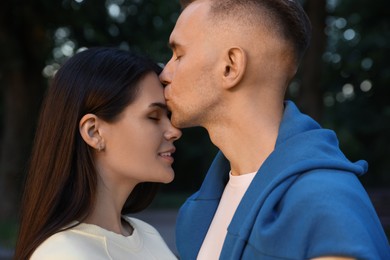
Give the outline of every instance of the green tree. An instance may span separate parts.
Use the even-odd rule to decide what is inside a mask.
[[[178,1],[138,0],[1,0],[0,5],[0,120],[0,192],[0,222],[16,218],[22,181],[25,173],[39,108],[47,83],[63,61],[84,47],[99,46],[116,46],[146,53],[158,62],[166,63],[171,53],[167,46],[168,38],[180,11]],[[390,104],[388,100],[390,89],[390,56],[390,9],[386,0],[371,1],[368,6],[364,0],[302,0],[313,24],[313,40],[298,75],[289,88],[289,97],[296,101],[303,110],[317,119],[325,126],[336,130],[340,138],[342,148],[351,160],[366,159],[370,162],[370,174],[362,181],[371,186],[390,185],[390,161],[386,158],[390,151]],[[193,191],[198,188],[216,150],[203,129],[185,129],[183,136],[177,145],[176,181],[164,187],[164,191]]]
[[[390,102],[388,98],[390,94],[390,13],[389,2],[384,0],[371,1],[368,6],[366,1],[360,0],[344,0],[342,1],[329,1],[326,32],[328,37],[327,51],[323,54],[324,69],[321,80],[321,86],[324,90],[325,117],[323,123],[336,130],[340,138],[340,144],[347,154],[352,160],[365,159],[369,162],[369,174],[362,179],[366,186],[374,187],[390,187],[390,162],[387,157],[390,152]]]
[[[2,103],[1,116],[2,120],[1,137],[0,142],[1,146],[0,153],[1,157],[0,164],[0,189],[2,193],[0,200],[0,220],[15,219],[19,196],[20,186],[23,176],[35,125],[36,115],[43,92],[45,84],[40,72],[44,65],[44,58],[50,51],[44,23],[39,15],[39,5],[27,1],[24,6],[19,6],[17,1],[0,1],[0,8],[0,80]]]

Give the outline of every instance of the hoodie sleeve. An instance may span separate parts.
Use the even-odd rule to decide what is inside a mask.
[[[322,256],[347,256],[359,259],[390,259],[389,245],[380,222],[373,206],[366,192],[355,175],[348,172],[323,170],[316,170],[301,175],[287,191],[277,207],[277,216],[273,229],[281,235],[285,244],[279,244],[281,251],[290,249],[296,252],[297,248],[301,250],[301,255],[310,258]]]

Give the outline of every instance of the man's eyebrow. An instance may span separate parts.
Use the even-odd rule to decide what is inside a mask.
[[[150,108],[157,107],[164,110],[168,111],[168,108],[166,104],[158,102],[153,102],[155,103],[151,103],[149,106]]]

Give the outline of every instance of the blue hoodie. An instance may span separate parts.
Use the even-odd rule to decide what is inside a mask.
[[[389,244],[374,208],[366,192],[357,178],[368,170],[366,161],[350,162],[339,149],[335,132],[322,128],[308,116],[301,114],[293,102],[286,102],[285,110],[274,150],[259,169],[238,207],[228,228],[228,232],[222,249],[220,259],[295,259],[299,260],[322,256],[347,256],[359,259],[390,259],[390,251]],[[196,258],[217,208],[228,178],[230,167],[228,160],[219,152],[213,162],[199,191],[191,196],[181,208],[178,215],[176,233],[177,248],[181,259],[188,260]]]

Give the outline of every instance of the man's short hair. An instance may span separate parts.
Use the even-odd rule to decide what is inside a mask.
[[[233,19],[233,21],[248,20],[252,22],[255,21],[259,21],[266,26],[273,33],[275,33],[283,39],[291,43],[295,51],[297,60],[299,62],[304,54],[309,44],[311,36],[311,26],[310,21],[298,0],[209,0],[211,9],[210,8],[211,17],[221,17],[225,19]],[[198,0],[179,0],[183,9],[193,2]]]

